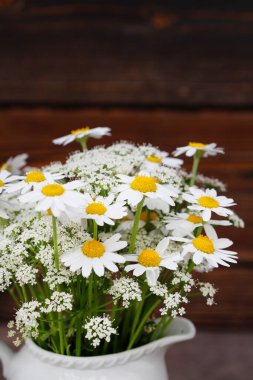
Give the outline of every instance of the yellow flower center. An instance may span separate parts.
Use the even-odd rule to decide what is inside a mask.
[[[5,184],[0,178],[0,187],[3,187]]]
[[[147,176],[143,176],[141,175],[135,177],[130,186],[133,190],[139,191],[144,193],[149,192],[155,192],[157,188],[156,182],[155,178]]]
[[[186,220],[192,223],[197,224],[202,223],[203,220],[201,216],[193,215],[190,214],[187,218]]]
[[[64,187],[59,184],[51,184],[44,186],[41,190],[42,194],[49,197],[57,196],[61,196],[65,191]]]
[[[146,160],[153,163],[157,163],[157,164],[162,162],[162,158],[158,157],[151,155],[153,156],[150,156],[146,157]]]
[[[43,173],[39,171],[31,171],[26,174],[26,177],[25,182],[29,183],[31,182],[35,182],[37,183],[45,181],[46,179]]]
[[[206,208],[215,208],[219,207],[219,202],[215,199],[211,197],[207,196],[203,196],[198,199],[198,201],[199,205]]]
[[[147,212],[145,211],[144,210],[141,214],[140,220],[141,218],[141,220],[146,222],[147,220]],[[153,221],[157,219],[157,214],[154,212],[150,212],[150,220]]]
[[[207,254],[213,254],[214,252],[214,245],[211,239],[210,240],[207,236],[199,235],[199,236],[194,239],[193,239],[192,243],[194,247],[198,250],[203,252]]]
[[[85,256],[92,258],[97,258],[102,257],[105,251],[104,245],[100,242],[96,240],[88,240],[82,247],[82,251]]]
[[[206,144],[196,142],[189,142],[188,145],[190,147],[198,149],[203,149],[208,145]]]
[[[75,135],[81,133],[87,132],[91,129],[87,126],[85,127],[74,130],[71,131],[71,134]]]
[[[159,255],[155,250],[151,249],[145,249],[144,251],[143,249],[138,258],[138,262],[142,265],[146,267],[155,267],[160,265],[161,259]]]
[[[104,215],[107,210],[107,208],[100,202],[92,202],[94,203],[90,203],[86,208],[87,215],[88,214],[93,214],[100,215]]]

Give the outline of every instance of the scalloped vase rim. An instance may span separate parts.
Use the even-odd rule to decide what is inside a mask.
[[[67,368],[73,367],[92,368],[96,368],[97,366],[110,367],[116,363],[121,364],[124,362],[131,360],[133,361],[138,359],[145,355],[150,354],[159,348],[165,347],[181,341],[185,341],[191,339],[195,336],[196,332],[194,324],[188,319],[180,317],[176,317],[168,328],[164,337],[141,346],[130,350],[112,354],[84,357],[79,357],[63,355],[51,352],[41,348],[30,339],[26,340],[25,344],[31,353],[44,362],[54,362],[55,365]],[[179,328],[179,324],[181,333],[178,333]],[[174,330],[176,334],[172,334]]]

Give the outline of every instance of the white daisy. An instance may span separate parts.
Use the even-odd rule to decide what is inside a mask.
[[[88,194],[84,194],[84,203],[80,211],[77,216],[79,219],[93,219],[99,226],[103,226],[104,224],[115,225],[114,219],[117,220],[122,218],[127,215],[127,209],[124,202],[118,201],[114,202],[114,196],[110,194],[107,198],[99,196],[94,199]]]
[[[192,259],[195,264],[199,265],[203,263],[207,263],[211,267],[215,268],[219,265],[226,266],[231,266],[227,263],[236,263],[237,256],[236,252],[224,249],[230,247],[233,243],[231,240],[222,238],[220,240],[217,236],[215,232],[213,235],[213,231],[209,230],[207,236],[201,235],[195,237],[192,235],[189,239],[187,238],[171,237],[171,239],[176,241],[180,241],[184,243],[183,248],[182,255],[183,257],[189,254],[192,254]]]
[[[72,130],[70,134],[64,136],[53,140],[53,143],[59,145],[66,145],[74,141],[79,141],[85,138],[91,137],[94,138],[98,139],[103,137],[104,136],[109,136],[111,131],[111,129],[107,127],[101,127],[91,128],[87,126],[86,127],[74,130]]]
[[[189,144],[188,145],[183,147],[179,147],[173,152],[174,156],[178,156],[182,154],[186,154],[186,156],[190,157],[194,156],[197,152],[201,152],[203,155],[203,157],[212,156],[214,156],[219,153],[224,153],[224,149],[219,147],[218,148],[216,143],[205,144],[197,142],[189,142]]]
[[[66,253],[61,256],[61,260],[64,264],[66,266],[70,268],[70,271],[75,272],[81,268],[83,277],[88,278],[93,269],[96,275],[100,277],[104,275],[105,268],[112,272],[117,272],[118,268],[114,263],[119,263],[121,264],[125,262],[125,258],[121,255],[114,252],[116,252],[121,250],[127,246],[127,241],[120,241],[121,236],[120,234],[116,234],[111,237],[105,241],[103,243],[97,240],[89,240],[83,245],[73,250]]]
[[[22,170],[21,170],[26,164],[28,156],[28,154],[24,153],[14,157],[10,157],[2,166],[1,169],[5,169],[12,173],[17,175],[22,173]]]
[[[188,235],[192,233],[197,228],[203,226],[205,230],[207,229],[213,228],[212,225],[219,225],[228,226],[232,224],[232,223],[228,221],[218,220],[209,220],[208,224],[206,224],[201,216],[189,213],[182,212],[175,215],[168,216],[165,220],[166,224],[166,228],[171,231],[173,236],[183,237]]]
[[[145,160],[143,164],[144,168],[151,172],[157,169],[157,167],[161,166],[162,165],[171,167],[176,168],[180,167],[183,163],[183,160],[175,158],[169,157],[168,158],[168,154],[165,152],[160,152],[159,156],[154,155],[146,156]]]
[[[47,183],[51,183],[55,181],[63,178],[63,175],[59,174],[53,174],[45,172],[38,170],[35,171],[30,171],[26,173],[26,176],[22,176],[18,178],[22,180],[14,184],[8,186],[7,191],[8,193],[12,193],[17,191],[21,191],[21,194],[28,193],[26,192],[30,191],[38,185],[42,185]]]
[[[193,187],[189,188],[190,194],[183,194],[183,199],[192,204],[192,205],[187,207],[190,209],[196,211],[200,213],[204,221],[210,221],[212,212],[216,213],[217,215],[225,217],[232,214],[234,212],[227,208],[235,205],[233,198],[228,198],[224,196],[218,196],[216,189],[208,189],[204,190]]]
[[[129,272],[133,270],[133,275],[138,277],[146,273],[147,282],[151,286],[155,285],[158,279],[160,272],[161,268],[164,268],[172,270],[176,270],[181,257],[179,253],[170,254],[166,253],[167,248],[169,244],[170,238],[163,238],[159,243],[155,249],[144,249],[138,254],[133,254],[125,255],[126,261],[130,261],[137,262],[136,264],[130,264],[125,267],[125,271]]]
[[[83,194],[74,190],[83,186],[83,181],[77,180],[64,184],[52,183],[46,184],[40,187],[37,187],[32,191],[20,196],[19,199],[22,203],[36,203],[35,211],[46,211],[50,209],[52,213],[55,217],[59,217],[63,213],[68,213],[68,207],[73,208],[77,208],[81,206],[83,202]]]
[[[4,191],[2,190],[6,190],[10,183],[11,183],[18,180],[19,178],[19,176],[15,176],[13,175],[8,171],[4,169],[0,171],[0,194]]]
[[[143,199],[143,197],[152,199],[154,201],[156,200],[161,201],[161,200],[170,205],[174,206],[175,204],[172,198],[178,195],[177,191],[172,188],[171,186],[159,184],[157,180],[153,177],[146,174],[141,174],[134,177],[123,175],[118,175],[118,177],[123,184],[119,185],[115,191],[119,192],[118,200],[127,200],[130,206],[134,207],[140,203]]]

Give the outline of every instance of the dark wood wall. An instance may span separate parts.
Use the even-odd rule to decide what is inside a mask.
[[[100,142],[105,143],[120,139],[150,142],[170,151],[190,140],[216,142],[227,150],[226,156],[211,158],[202,163],[201,171],[207,175],[221,178],[229,186],[229,193],[238,203],[236,210],[246,221],[246,230],[225,229],[221,232],[235,241],[235,247],[240,253],[239,263],[231,269],[219,269],[205,277],[216,284],[220,290],[217,296],[218,305],[212,308],[202,305],[200,301],[194,301],[189,310],[189,316],[199,324],[225,326],[253,326],[253,249],[252,244],[253,208],[253,3],[249,1],[212,2],[194,1],[108,1],[46,1],[0,0],[0,163],[9,156],[25,151],[30,154],[32,164],[41,164],[53,160],[63,159],[74,146],[65,148],[53,146],[50,140],[84,124],[95,126],[103,124],[112,127],[113,136]],[[6,298],[2,298],[2,319],[10,313]]]

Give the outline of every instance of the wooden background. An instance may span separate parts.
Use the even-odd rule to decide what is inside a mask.
[[[113,136],[100,142],[106,144],[119,139],[150,142],[169,151],[190,141],[216,142],[227,150],[226,156],[207,159],[202,163],[201,170],[204,174],[222,179],[229,186],[229,195],[235,198],[238,204],[236,210],[246,222],[246,230],[224,229],[220,233],[235,241],[235,248],[240,254],[239,264],[229,269],[219,269],[204,277],[215,284],[220,289],[217,297],[218,306],[210,308],[197,299],[189,308],[189,315],[198,325],[230,327],[253,327],[253,253],[252,249],[253,203],[253,3],[249,1],[212,2],[194,1],[107,1],[45,1],[0,0],[0,163],[9,157],[25,151],[30,154],[31,163],[37,165],[53,160],[63,159],[74,146],[64,148],[52,146],[51,140],[85,124],[93,126],[108,125],[113,129]],[[7,318],[10,313],[10,304],[4,295],[1,299],[1,319]]]

